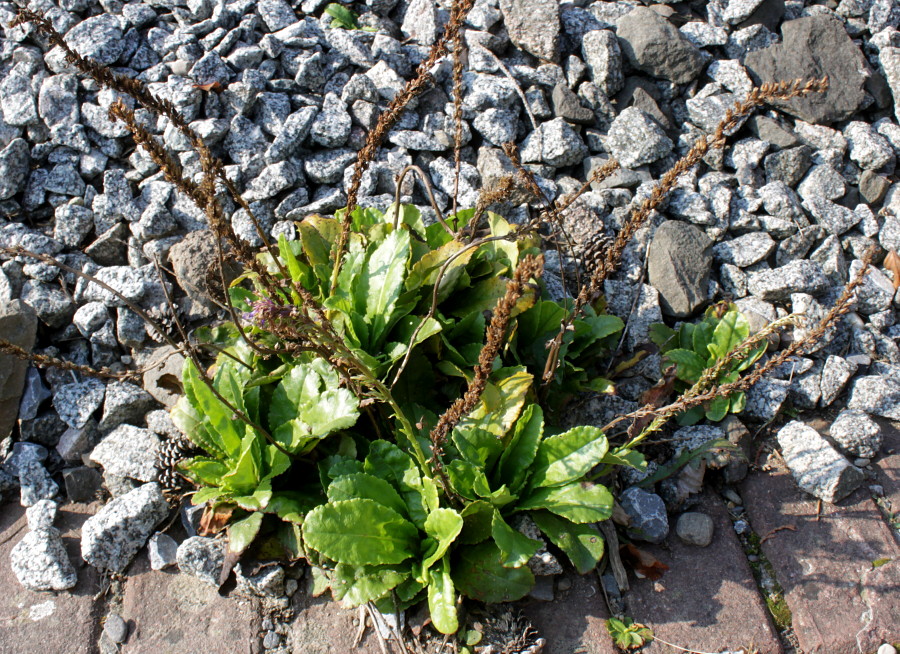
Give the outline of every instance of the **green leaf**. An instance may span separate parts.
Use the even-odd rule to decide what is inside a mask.
[[[564,552],[580,574],[586,574],[598,564],[604,553],[604,540],[596,527],[590,524],[577,524],[546,511],[535,511],[528,514],[550,541]]]
[[[491,493],[487,479],[481,467],[470,462],[460,459],[454,459],[445,467],[450,483],[456,492],[467,499],[474,500],[480,497],[487,498]]]
[[[667,359],[676,364],[676,374],[679,379],[688,383],[693,384],[697,382],[702,374],[706,367],[706,361],[698,356],[694,351],[679,348],[671,350],[665,355]]]
[[[458,426],[452,430],[451,438],[453,443],[457,448],[464,459],[486,470],[491,468],[495,459],[502,453],[502,441],[493,434],[478,427],[464,426]]]
[[[325,7],[325,13],[332,17],[331,26],[350,30],[359,28],[355,14],[342,5],[335,3],[331,3]]]
[[[580,426],[558,435],[545,439],[540,443],[533,467],[534,469],[529,484],[531,488],[560,486],[582,477],[603,459],[608,450],[608,441],[600,429],[588,426]]]
[[[400,493],[408,509],[410,518],[417,527],[423,528],[428,512],[425,495],[430,492],[424,485],[416,464],[410,456],[404,452],[396,445],[387,441],[379,440],[371,443],[364,465],[365,472],[385,480],[392,484]]]
[[[736,310],[729,310],[722,318],[716,326],[713,333],[712,342],[708,344],[708,350],[714,359],[722,358],[746,339],[749,335],[749,323],[742,313]]]
[[[201,416],[204,425],[208,426],[207,434],[214,442],[216,448],[230,457],[236,457],[240,451],[244,424],[235,418],[232,410],[223,404],[201,378],[200,373],[189,358],[185,360],[183,376],[186,390],[190,388],[194,398],[192,402]]]
[[[681,426],[687,426],[695,424],[702,420],[705,414],[705,409],[701,406],[696,406],[676,416],[676,422]]]
[[[473,544],[482,542],[491,536],[491,530],[494,508],[491,504],[482,499],[467,503],[461,514],[464,521],[464,526],[458,538],[460,543],[467,544]]]
[[[266,509],[267,512],[273,513],[283,520],[297,524],[302,524],[304,518],[307,512],[321,503],[320,497],[306,494],[296,491],[280,491],[273,494],[271,499]]]
[[[611,516],[614,502],[612,495],[605,486],[584,481],[554,488],[540,488],[524,499],[517,506],[518,510],[537,509],[546,509],[573,522],[581,524],[606,520]]]
[[[455,634],[459,627],[456,605],[456,592],[450,572],[449,560],[444,558],[439,567],[429,570],[428,603],[432,623],[439,632],[445,634]]]
[[[248,495],[253,493],[259,485],[261,477],[261,453],[259,441],[254,435],[247,435],[243,440],[239,457],[228,474],[224,475],[222,479],[222,486],[231,490],[237,495]]]
[[[344,608],[353,608],[382,597],[409,577],[409,571],[398,570],[395,566],[355,566],[342,563],[338,563],[335,569],[331,586],[334,599],[339,600]]]
[[[357,309],[362,308],[366,323],[370,326],[369,345],[373,347],[380,343],[388,328],[394,321],[394,310],[398,299],[404,287],[406,267],[410,254],[410,235],[406,229],[397,229],[390,234],[368,254],[364,271],[354,292],[357,298]]]
[[[616,451],[608,452],[601,461],[601,464],[605,465],[630,467],[642,472],[646,470],[647,466],[647,461],[643,454],[636,450],[618,449]]]
[[[706,418],[713,422],[717,422],[723,419],[728,413],[731,400],[729,396],[719,396],[711,401],[709,405],[706,409]]]
[[[522,598],[530,591],[534,584],[534,575],[527,566],[516,568],[506,568],[501,563],[502,554],[497,546],[491,541],[461,548],[452,568],[452,578],[455,585],[465,596],[487,603],[511,602]]]
[[[437,543],[437,549],[422,561],[423,570],[428,570],[432,564],[443,556],[460,533],[463,527],[463,517],[453,509],[445,508],[438,508],[430,513],[425,522],[425,533]]]
[[[711,361],[709,346],[712,341],[715,327],[712,323],[705,320],[695,325],[692,336],[692,350],[703,360],[705,368]]]
[[[355,473],[337,477],[329,486],[327,492],[328,499],[331,503],[346,500],[367,498],[373,500],[386,507],[392,509],[402,516],[408,517],[407,508],[403,500],[391,484],[380,478],[364,473]]]
[[[400,563],[413,556],[418,539],[418,531],[414,525],[401,517],[398,513],[370,499],[352,499],[319,506],[308,514],[303,527],[303,537],[308,546],[334,561],[355,565],[375,565]]]
[[[237,554],[243,553],[250,545],[259,532],[264,514],[260,512],[254,512],[247,517],[231,524],[227,527],[228,543],[228,548],[230,553]]]
[[[491,531],[493,539],[499,548],[501,553],[500,563],[505,567],[516,568],[525,565],[543,545],[542,541],[535,540],[514,529],[505,522],[499,512],[495,509],[493,514]]]
[[[461,427],[471,426],[480,428],[492,434],[497,438],[502,438],[513,425],[518,418],[524,404],[526,396],[531,387],[534,378],[522,367],[516,367],[502,370],[507,374],[497,382],[489,384],[479,403],[474,410],[459,423]]]
[[[655,323],[650,325],[649,334],[650,341],[660,348],[660,353],[664,354],[674,347],[677,342],[677,332],[671,328],[662,323]]]
[[[222,477],[229,472],[229,467],[220,461],[203,457],[195,457],[178,463],[177,468],[189,479],[198,485],[215,486],[219,486],[222,482]]]
[[[532,404],[525,409],[516,424],[511,437],[500,458],[493,477],[494,487],[505,483],[513,493],[519,492],[527,480],[540,443],[543,436],[543,412],[539,405]]]

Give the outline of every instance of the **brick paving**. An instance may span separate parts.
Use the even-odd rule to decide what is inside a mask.
[[[823,502],[819,513],[817,501],[799,490],[787,472],[753,474],[742,486],[743,494],[752,527],[763,540],[762,549],[775,570],[793,617],[794,632],[804,654],[854,654],[874,652],[880,644],[900,639],[900,549],[866,488],[859,489],[837,506]],[[890,559],[885,565],[875,568],[873,562]]]
[[[761,654],[781,654],[783,650],[758,591],[744,552],[736,536],[727,511],[718,497],[706,490],[697,509],[713,518],[715,529],[713,540],[707,548],[687,545],[671,532],[666,541],[658,546],[640,544],[642,548],[670,567],[658,581],[636,579],[630,575],[631,591],[626,595],[628,616],[652,628],[654,634],[680,647],[706,652],[733,651],[752,646]],[[643,651],[649,654],[660,654],[674,651],[669,647],[655,641]],[[674,515],[670,520],[674,530]]]
[[[156,571],[150,570],[146,555],[142,553],[129,570],[124,593],[121,615],[129,625],[129,638],[122,648],[122,654],[256,654],[262,650],[259,635],[261,618],[257,605],[249,600],[221,596],[216,589],[194,577],[174,572]]]
[[[83,522],[98,509],[98,505],[69,504],[60,507],[55,524],[62,534],[67,551],[78,573],[78,584],[69,591],[57,593],[29,591],[20,585],[10,566],[9,553],[27,532],[25,509],[17,504],[7,503],[0,507],[0,654],[94,654],[96,637],[99,633],[99,603],[93,599],[100,589],[99,578],[94,569],[80,562],[80,528]]]

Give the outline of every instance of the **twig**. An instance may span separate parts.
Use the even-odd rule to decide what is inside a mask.
[[[529,118],[534,130],[538,130],[538,124],[531,110],[526,97],[521,87],[508,68],[493,52],[483,45],[476,42],[476,46],[492,57],[506,77],[511,80],[523,104],[525,111]]]
[[[444,218],[436,202],[430,182],[424,172],[419,166],[410,164],[406,166],[401,172],[396,183],[394,208],[392,221],[395,229],[398,228],[400,203],[401,187],[407,173],[412,172],[416,173],[422,182],[438,221],[449,234],[455,238],[456,235]]]

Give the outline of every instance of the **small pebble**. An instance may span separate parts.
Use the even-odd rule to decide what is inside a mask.
[[[107,617],[104,624],[104,631],[111,640],[116,643],[122,643],[126,640],[128,633],[128,626],[121,616],[111,612]]]
[[[738,520],[734,522],[734,530],[739,534],[744,534],[749,532],[750,530],[749,524],[744,520]]]
[[[854,465],[861,468],[867,467],[871,462],[872,461],[868,458],[859,458],[854,461]]]
[[[885,644],[881,645],[877,651],[877,654],[897,654],[897,649],[893,645],[885,643]]]
[[[557,588],[561,591],[565,591],[569,590],[572,586],[572,581],[565,577],[559,580],[557,584]]]
[[[299,584],[297,580],[288,578],[285,583],[285,593],[287,597],[292,597],[296,592],[298,590]]]
[[[263,640],[263,644],[264,648],[268,649],[272,649],[279,646],[281,641],[280,635],[274,631],[268,630]]]

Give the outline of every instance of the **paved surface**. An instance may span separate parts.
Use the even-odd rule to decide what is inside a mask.
[[[642,547],[670,568],[657,582],[648,579],[634,580],[627,596],[627,614],[635,620],[651,627],[656,635],[670,643],[704,652],[716,652],[726,649],[734,651],[753,645],[761,654],[780,654],[783,650],[760,595],[744,552],[737,538],[727,511],[718,497],[707,491],[697,509],[713,518],[715,529],[712,543],[705,548],[685,544],[672,533],[661,546]],[[644,651],[655,654],[672,651],[668,646],[655,642]]]
[[[802,654],[874,654],[881,642],[900,642],[900,546],[890,521],[900,521],[900,431],[885,423],[888,428],[882,454],[872,466],[872,480],[837,506],[822,504],[797,489],[789,474],[779,470],[753,473],[739,488],[753,531],[763,540],[761,548],[773,567],[793,617],[793,630]],[[628,615],[652,628],[660,638],[679,647],[700,652],[753,651],[763,654],[783,654],[783,649],[720,496],[706,490],[699,508],[715,519],[715,537],[706,549],[685,545],[673,536],[659,546],[643,546],[671,568],[656,582],[628,575],[632,588],[626,595]],[[262,651],[263,613],[255,602],[220,595],[215,589],[187,576],[150,570],[144,553],[131,566],[116,608],[129,625],[128,640],[118,650],[123,654],[254,654]],[[79,582],[73,593],[35,593],[22,589],[9,568],[9,552],[25,533],[24,509],[9,502],[0,509],[0,654],[92,654],[99,651],[98,643],[110,597],[100,594],[102,580],[88,565],[78,568]],[[596,575],[570,575],[553,602],[530,602],[519,605],[548,643],[545,654],[612,654],[616,651],[604,627],[608,612]],[[356,611],[345,611],[327,597],[311,598],[303,581],[292,601],[295,617],[287,629],[287,643],[295,654],[327,654],[357,651],[362,654],[383,654],[370,628],[357,650],[351,649],[358,626]],[[79,527],[97,506],[72,504],[60,508],[58,521],[73,563],[80,562]],[[643,651],[654,654],[682,652],[658,641]],[[882,486],[885,496],[878,507],[867,486]]]

